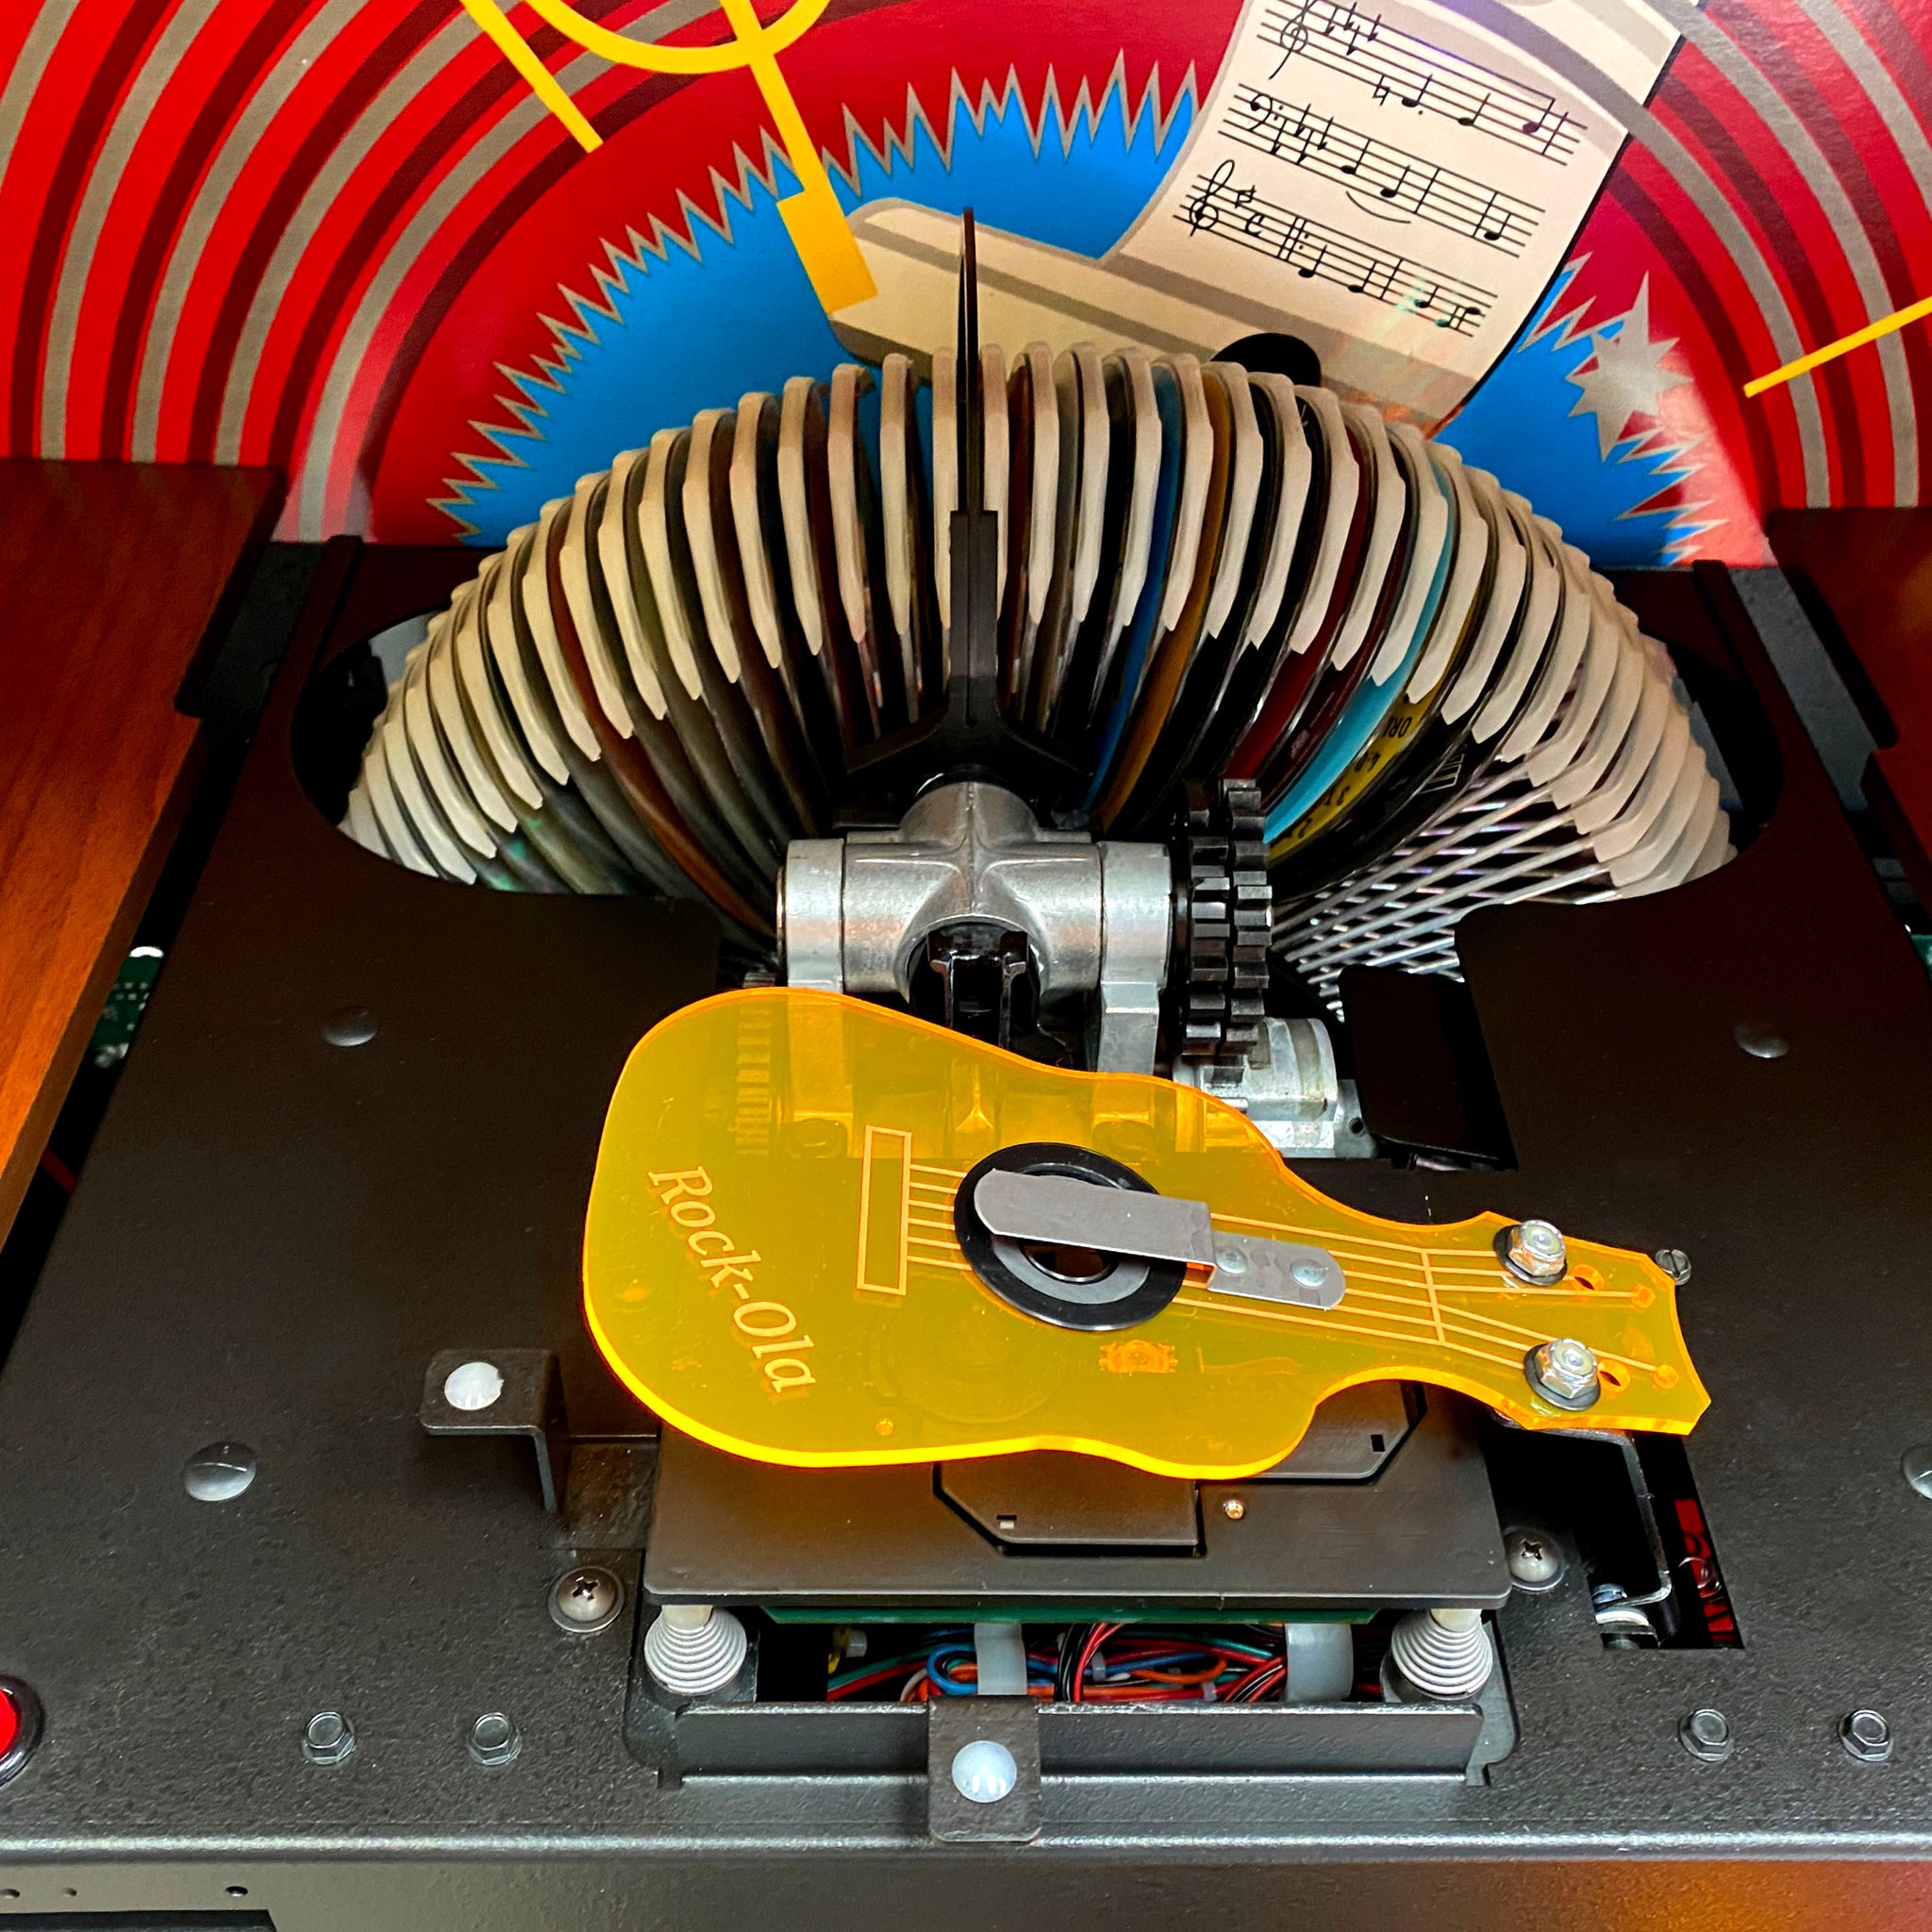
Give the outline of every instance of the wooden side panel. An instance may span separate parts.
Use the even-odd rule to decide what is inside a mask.
[[[272,470],[21,460],[0,461],[0,1231],[9,1224],[162,857],[196,741],[197,724],[176,708],[176,697],[245,552],[267,535],[282,491]]]

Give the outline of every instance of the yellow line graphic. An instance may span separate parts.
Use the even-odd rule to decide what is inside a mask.
[[[602,139],[493,0],[461,0],[465,9],[487,37],[497,46],[539,98],[588,153],[602,145]]]
[[[719,0],[732,37],[722,44],[697,46],[666,46],[635,41],[593,23],[562,0],[528,0],[534,11],[567,40],[615,63],[647,71],[695,76],[743,68],[751,72],[801,187],[777,206],[817,296],[828,313],[876,294],[875,284],[851,234],[830,181],[775,57],[797,42],[823,15],[830,0],[798,0],[770,25],[759,20],[751,0]],[[601,145],[600,138],[493,0],[461,0],[466,9],[543,102],[588,152]]]
[[[1789,381],[1840,357],[1932,315],[1932,297],[1928,297],[1872,323],[1775,370],[1743,384],[1743,393],[1748,399]]]

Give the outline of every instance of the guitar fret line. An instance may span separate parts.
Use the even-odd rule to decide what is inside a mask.
[[[1471,1310],[1458,1310],[1467,1320],[1450,1322],[1439,1311],[1433,1316],[1438,1325],[1447,1324],[1457,1332],[1471,1334],[1487,1341],[1501,1341],[1507,1339],[1521,1340],[1534,1346],[1551,1339],[1546,1331],[1518,1326]],[[1421,1324],[1430,1321],[1430,1316],[1418,1312],[1407,1315],[1389,1315],[1384,1319],[1412,1321]],[[1395,1297],[1378,1294],[1372,1291],[1362,1291],[1357,1299],[1383,1302],[1394,1301]],[[1502,1333],[1491,1333],[1471,1324],[1482,1324]]]
[[[1508,1282],[1461,1283],[1435,1278],[1432,1284],[1436,1292],[1445,1296],[1476,1295],[1554,1299],[1583,1307],[1600,1305],[1634,1306],[1635,1294],[1627,1291],[1520,1287]],[[1337,1259],[1342,1263],[1344,1275],[1350,1283],[1373,1282],[1395,1289],[1407,1289],[1419,1285],[1400,1276],[1377,1274],[1366,1268],[1348,1266],[1338,1253]]]
[[[1244,1317],[1293,1324],[1299,1319],[1319,1319],[1324,1333],[1358,1335],[1368,1340],[1400,1347],[1419,1344],[1441,1348],[1443,1353],[1461,1355],[1520,1372],[1521,1358],[1498,1355],[1465,1342],[1450,1341],[1437,1344],[1424,1338],[1357,1324],[1337,1322],[1330,1313],[1310,1309],[1305,1313],[1288,1308],[1270,1310],[1252,1307],[1231,1309],[1223,1305],[1177,1297],[1173,1305],[1213,1312],[1235,1313]]]

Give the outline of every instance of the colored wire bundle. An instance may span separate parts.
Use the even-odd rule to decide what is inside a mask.
[[[1278,1635],[1252,1625],[1208,1632],[1119,1624],[1097,1624],[1066,1627],[1055,1644],[1033,1642],[1026,1649],[1027,1693],[1037,1699],[1089,1703],[1253,1702],[1280,1691],[1287,1673]],[[828,1702],[866,1697],[920,1703],[940,1696],[974,1694],[977,1686],[977,1662],[970,1629],[949,1628],[930,1633],[924,1647],[830,1674],[825,1691]]]

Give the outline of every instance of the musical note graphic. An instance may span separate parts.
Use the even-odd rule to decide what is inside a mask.
[[[1286,103],[1261,89],[1250,87],[1238,92],[1218,129],[1230,141],[1373,196],[1356,204],[1379,218],[1407,216],[1483,242],[1514,258],[1532,240],[1544,211],[1541,207],[1315,113],[1311,106]],[[1223,160],[1216,179],[1232,178],[1232,160]]]
[[[1304,279],[1318,279],[1402,312],[1413,314],[1457,335],[1471,335],[1495,300],[1494,291],[1440,273],[1416,258],[1377,248],[1361,238],[1311,220],[1257,193],[1253,183],[1236,183],[1231,157],[1199,176],[1176,216],[1192,238],[1209,234],[1283,262]]]
[[[1278,77],[1291,60],[1306,59],[1367,87],[1375,105],[1391,102],[1419,112],[1441,116],[1563,166],[1576,151],[1586,127],[1545,92],[1536,90],[1469,58],[1387,25],[1380,14],[1365,17],[1351,0],[1277,0],[1265,8],[1259,37],[1281,50],[1272,77]]]

